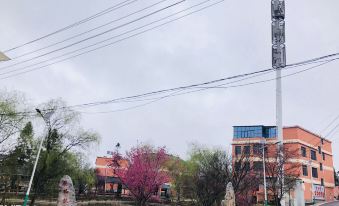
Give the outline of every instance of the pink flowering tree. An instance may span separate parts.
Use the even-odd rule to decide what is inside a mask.
[[[164,148],[159,148],[155,149],[149,146],[138,146],[140,147],[133,148],[127,153],[126,157],[122,157],[117,152],[113,157],[113,168],[117,168],[115,170],[116,175],[120,178],[123,184],[129,189],[130,193],[134,196],[138,206],[144,206],[156,191],[157,192],[162,185],[170,180],[168,173],[164,168],[164,166],[168,159],[168,156]]]

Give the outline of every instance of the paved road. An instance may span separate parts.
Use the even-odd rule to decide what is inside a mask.
[[[334,202],[321,205],[323,206],[339,206],[339,201]]]

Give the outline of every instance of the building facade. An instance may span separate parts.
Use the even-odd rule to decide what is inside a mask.
[[[96,168],[97,188],[99,193],[112,193],[124,195],[129,195],[128,191],[124,185],[122,184],[120,180],[114,172],[114,168],[111,166],[113,162],[113,158],[111,157],[97,157],[95,162]],[[122,167],[127,166],[127,162],[120,162],[120,165],[122,165]]]
[[[115,173],[114,171],[114,167],[112,165],[113,161],[113,157],[97,157],[96,160],[96,172],[98,192],[103,194],[119,194],[123,196],[129,196],[130,194],[129,190],[128,189],[121,181]],[[159,190],[154,192],[154,196],[157,196],[164,199],[164,198],[168,198],[171,194],[170,185],[172,184],[168,183],[164,183]],[[120,160],[119,163],[122,169],[127,168],[128,166],[128,161],[126,160]]]
[[[288,160],[292,164],[297,165],[296,170],[293,171],[298,177],[302,185],[301,186],[305,202],[331,201],[334,200],[334,188],[335,188],[333,172],[334,170],[333,166],[332,143],[328,140],[299,126],[283,127],[283,141],[284,147],[289,149],[289,151],[297,151],[299,154]],[[277,148],[276,127],[274,126],[266,126],[259,125],[255,126],[234,126],[234,132],[232,146],[232,156],[234,159],[241,154],[246,153],[251,155],[251,164],[260,164],[260,158],[255,157],[254,153],[258,153],[258,145],[266,144],[265,145],[268,154]],[[263,194],[262,190],[257,193],[258,195],[257,200],[263,200]],[[292,191],[291,197],[293,200],[294,196]]]

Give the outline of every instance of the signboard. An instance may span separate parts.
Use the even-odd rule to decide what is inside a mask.
[[[312,190],[313,192],[313,198],[317,200],[325,200],[325,190],[324,186],[318,185],[313,184]]]

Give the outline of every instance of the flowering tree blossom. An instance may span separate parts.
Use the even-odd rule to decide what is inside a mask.
[[[121,179],[122,183],[128,188],[131,193],[136,199],[137,205],[141,206],[145,205],[147,201],[151,198],[154,193],[158,191],[161,186],[165,183],[169,181],[169,177],[168,172],[163,168],[168,159],[168,156],[164,148],[159,148],[155,149],[149,146],[139,146],[141,147],[132,148],[127,154],[125,158],[121,156],[117,153],[113,155],[113,167],[117,176]],[[128,161],[128,164],[123,166],[121,164],[121,158],[122,158]]]

